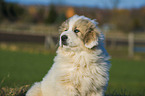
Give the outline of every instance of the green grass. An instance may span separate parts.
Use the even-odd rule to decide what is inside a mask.
[[[109,83],[108,92],[109,90],[111,91],[116,90],[120,90],[124,89],[123,90],[128,92],[132,94],[139,94],[139,93],[143,94],[143,91],[145,94],[145,60],[133,60],[129,59],[131,60],[123,59],[113,59],[111,60],[112,66],[110,72],[110,79]]]
[[[47,54],[33,53],[17,51],[12,51],[4,50],[0,49],[0,88],[5,87],[18,87],[26,85],[30,85],[37,81],[41,81],[41,80],[45,75],[53,63],[53,59],[55,55],[56,54]],[[141,96],[145,95],[145,60],[141,60],[125,59],[114,58],[110,60],[112,65],[110,72],[110,77],[109,84],[107,92],[108,95],[107,96],[121,96],[117,94],[128,94],[137,96]],[[116,94],[114,95],[109,95],[110,94]],[[121,95],[124,96],[126,95]]]
[[[0,82],[1,80],[0,86],[7,86],[12,87],[19,86],[27,84],[31,84],[35,81],[40,81],[44,75],[45,75],[53,62],[53,60],[54,54],[46,54],[48,55],[42,54],[35,54],[24,52],[16,51],[18,52],[0,50]]]

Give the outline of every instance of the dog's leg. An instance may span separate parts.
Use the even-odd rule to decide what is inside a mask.
[[[104,96],[104,91],[102,90],[98,90],[100,91],[93,92],[87,95],[88,96]]]
[[[26,94],[26,96],[42,96],[41,87],[41,83],[35,83],[28,91]]]
[[[66,84],[68,85],[63,85],[63,87],[61,87],[59,95],[60,94],[64,94],[60,96],[81,96],[78,90],[73,86],[69,84],[70,85]]]
[[[101,93],[92,93],[91,95],[87,95],[90,96],[105,96]]]
[[[95,94],[97,95],[91,95],[94,96],[104,96],[104,90],[102,89],[100,90]]]

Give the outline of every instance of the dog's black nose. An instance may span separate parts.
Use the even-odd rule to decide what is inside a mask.
[[[67,35],[63,35],[62,37],[61,35],[61,40],[64,41],[66,41],[68,39]]]

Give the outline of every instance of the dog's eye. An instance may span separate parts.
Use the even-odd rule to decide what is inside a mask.
[[[74,32],[76,33],[81,32],[77,29],[75,29]]]

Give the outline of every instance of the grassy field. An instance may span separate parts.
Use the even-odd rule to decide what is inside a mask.
[[[56,54],[52,54],[32,53],[19,51],[15,51],[5,50],[0,49],[0,94],[2,93],[2,89],[8,91],[13,89],[9,89],[11,88],[16,88],[12,91],[20,89],[20,94],[22,90],[25,93],[29,86],[30,85],[37,81],[41,81],[41,80],[47,72],[53,63],[53,59],[55,55]],[[140,60],[124,59],[114,58],[112,59],[111,60],[112,66],[110,72],[110,79],[108,89],[106,94],[108,95],[106,96],[145,96],[145,60]],[[22,96],[24,95],[20,95],[18,96]]]

